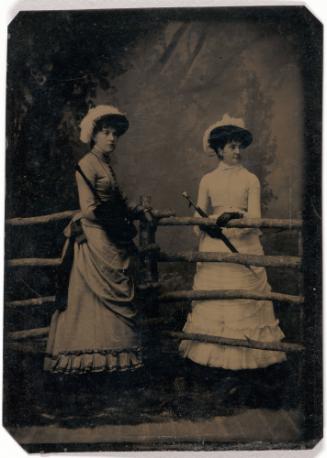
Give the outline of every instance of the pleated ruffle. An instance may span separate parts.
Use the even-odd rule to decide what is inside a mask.
[[[262,368],[286,360],[286,356],[284,352],[272,351],[229,346],[185,340],[181,341],[179,349],[182,356],[190,359],[196,363],[212,367],[218,367],[233,370]],[[187,322],[183,330],[183,332],[212,335],[222,337],[238,339],[249,339],[261,342],[280,342],[284,337],[277,320],[273,323],[253,328],[241,328],[243,329],[232,328],[225,325],[218,325],[214,333],[202,328]]]
[[[46,355],[44,363],[44,369],[54,373],[79,374],[93,372],[114,372],[133,371],[143,366],[142,357],[142,349],[138,347],[133,349],[126,349],[114,350],[110,349],[106,350],[86,350],[62,352],[57,355]]]

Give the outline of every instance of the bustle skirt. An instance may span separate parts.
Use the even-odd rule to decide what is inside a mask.
[[[84,223],[83,229],[88,242],[74,244],[74,258],[69,281],[67,308],[61,312],[57,310],[54,314],[51,321],[44,366],[45,370],[57,373],[73,374],[105,371],[110,372],[134,370],[142,366],[142,353],[141,342],[137,324],[137,310],[133,303],[134,297],[134,288],[132,274],[132,259],[125,248],[118,248],[108,238],[104,230],[99,226],[90,226]]]

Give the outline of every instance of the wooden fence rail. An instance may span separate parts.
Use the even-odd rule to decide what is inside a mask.
[[[266,300],[274,300],[285,303],[294,304],[303,304],[305,297],[273,292],[260,293],[237,290],[181,291],[160,292],[160,285],[158,275],[158,262],[218,262],[235,263],[248,266],[267,267],[278,267],[297,269],[301,269],[301,256],[274,256],[209,252],[163,252],[155,242],[156,226],[192,226],[196,225],[215,226],[215,220],[210,218],[176,217],[172,211],[168,210],[162,211],[152,210],[155,223],[141,219],[140,224],[140,242],[139,253],[142,264],[143,284],[139,286],[139,290],[155,289],[155,299],[151,294],[151,301],[166,302],[174,302],[186,300],[243,299]],[[193,340],[231,346],[251,348],[272,351],[300,352],[305,349],[301,344],[282,342],[257,342],[244,336],[244,339],[235,339],[199,334],[165,331],[164,334],[175,339]],[[244,218],[230,221],[226,227],[231,228],[245,228],[297,230],[301,235],[302,221],[298,219],[276,219],[262,218],[258,219]],[[6,225],[11,227],[50,223],[70,219],[78,210],[70,210],[53,214],[24,218],[13,218],[6,221]],[[62,262],[61,258],[16,258],[7,261],[7,266],[11,268],[30,267],[58,267]],[[39,342],[48,335],[49,327],[38,328],[11,332],[7,335],[11,342],[19,346],[22,341]],[[55,295],[28,299],[10,301],[5,304],[11,308],[36,306],[55,303]],[[302,240],[299,245],[300,250],[302,246]],[[146,203],[151,203],[149,198]]]
[[[169,253],[160,252],[159,257],[159,261],[171,262],[175,261],[196,262],[214,262],[235,263],[250,266],[273,267],[281,267],[297,269],[301,268],[301,258],[294,256],[277,256],[255,255],[229,253],[207,252],[174,252]]]
[[[11,259],[7,261],[7,266],[11,268],[24,267],[58,267],[61,263],[62,262],[61,258],[19,258],[15,259]]]
[[[165,331],[162,333],[170,336],[170,337],[182,340],[189,340],[231,346],[242,347],[272,351],[295,352],[302,352],[304,349],[303,345],[295,343],[279,342],[260,342],[248,338],[244,339],[235,339],[202,334],[198,334],[179,332]],[[9,336],[12,341],[18,341],[28,339],[38,339],[46,337],[49,331],[49,327],[43,327],[34,329],[11,332]]]
[[[53,296],[46,296],[34,298],[31,298],[22,300],[6,301],[5,306],[11,308],[22,307],[39,306],[41,305],[55,303],[56,296],[55,298],[54,294]]]
[[[43,338],[47,336],[49,332],[49,327],[44,327],[40,328],[37,328],[25,330],[10,332],[8,335],[11,340],[16,340],[16,341],[28,339],[36,339]]]
[[[160,252],[158,258],[159,261],[164,262],[174,262],[178,261],[191,262],[216,262],[235,263],[250,266],[275,267],[282,267],[287,268],[300,269],[301,265],[301,258],[294,256],[276,256],[256,255],[210,252],[172,252],[170,253]],[[7,266],[11,268],[24,267],[58,267],[61,263],[61,258],[15,258],[7,261]],[[152,251],[152,249],[142,251]]]
[[[13,218],[6,220],[6,226],[26,226],[40,224],[47,224],[53,222],[61,221],[63,220],[67,220],[73,217],[79,210],[67,210],[67,211],[38,216],[28,217],[19,217]]]
[[[292,229],[301,229],[303,222],[299,219],[281,219],[259,218],[244,218],[240,219],[235,219],[227,223],[226,227],[231,228],[269,228]],[[210,218],[188,217],[177,217],[173,211],[169,210],[159,210],[153,209],[152,213],[155,218],[159,220],[158,225],[163,226],[198,225],[211,226],[215,226],[215,219]],[[8,226],[26,226],[40,224],[47,224],[53,222],[70,219],[80,211],[78,210],[66,210],[68,211],[59,212],[45,215],[29,217],[19,217],[7,219],[5,224]]]
[[[68,211],[59,212],[45,215],[29,217],[21,217],[11,218],[6,220],[6,226],[26,226],[40,224],[46,224],[50,223],[64,220],[68,220],[80,211],[78,210],[66,210]],[[159,219],[173,216],[176,214],[170,210],[153,210],[152,213],[154,217]]]
[[[277,342],[261,342],[249,339],[234,339],[230,338],[206,335],[202,334],[198,334],[179,332],[167,332],[168,335],[174,338],[181,340],[188,340],[231,346],[243,347],[257,349],[273,351],[294,352],[301,352],[305,349],[303,345],[295,343]]]
[[[266,300],[275,301],[293,304],[304,304],[304,296],[299,296],[273,292],[267,293],[250,292],[243,290],[211,290],[203,291],[199,290],[185,291],[179,290],[181,291],[175,291],[163,293],[159,297],[159,302],[175,302],[184,300],[188,300],[233,299],[243,299]]]
[[[304,304],[304,297],[300,296],[271,292],[264,293],[250,292],[243,290],[214,290],[202,291],[198,290],[194,291],[182,290],[173,291],[160,294],[157,301],[165,303],[194,300],[227,299],[243,299],[266,300],[276,301],[284,303],[295,304]],[[6,302],[6,306],[11,308],[20,307],[39,306],[41,305],[55,303],[55,295],[51,296],[48,296],[19,300],[10,301]],[[138,289],[141,290],[152,288],[144,288],[139,285]]]
[[[280,219],[258,218],[243,218],[241,219],[235,219],[228,222],[226,226],[228,228],[265,228],[296,229],[301,229],[303,224],[302,220],[298,219]],[[168,217],[166,218],[162,218],[158,223],[158,225],[163,226],[185,226],[194,225],[215,226],[215,219],[211,218],[187,217]]]

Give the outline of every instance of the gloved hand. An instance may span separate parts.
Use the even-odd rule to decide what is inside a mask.
[[[199,227],[201,231],[202,231],[209,235],[210,237],[215,238],[220,238],[221,229],[218,227],[212,226],[208,226],[200,225]]]
[[[234,219],[238,219],[243,218],[243,213],[239,212],[224,212],[217,218],[216,223],[218,227],[225,227],[230,220]]]
[[[144,205],[139,204],[137,205],[136,205],[129,207],[129,214],[132,219],[136,219],[142,216],[144,216],[148,213],[152,214],[151,213],[152,207],[148,206],[144,206]]]

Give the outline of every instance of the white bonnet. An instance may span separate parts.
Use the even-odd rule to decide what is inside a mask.
[[[95,125],[96,121],[105,116],[109,116],[111,115],[115,118],[120,119],[121,123],[121,130],[120,134],[124,133],[128,127],[128,122],[125,114],[121,112],[118,108],[110,105],[99,105],[90,109],[86,115],[82,120],[80,124],[81,133],[80,134],[80,140],[84,143],[90,143]]]

